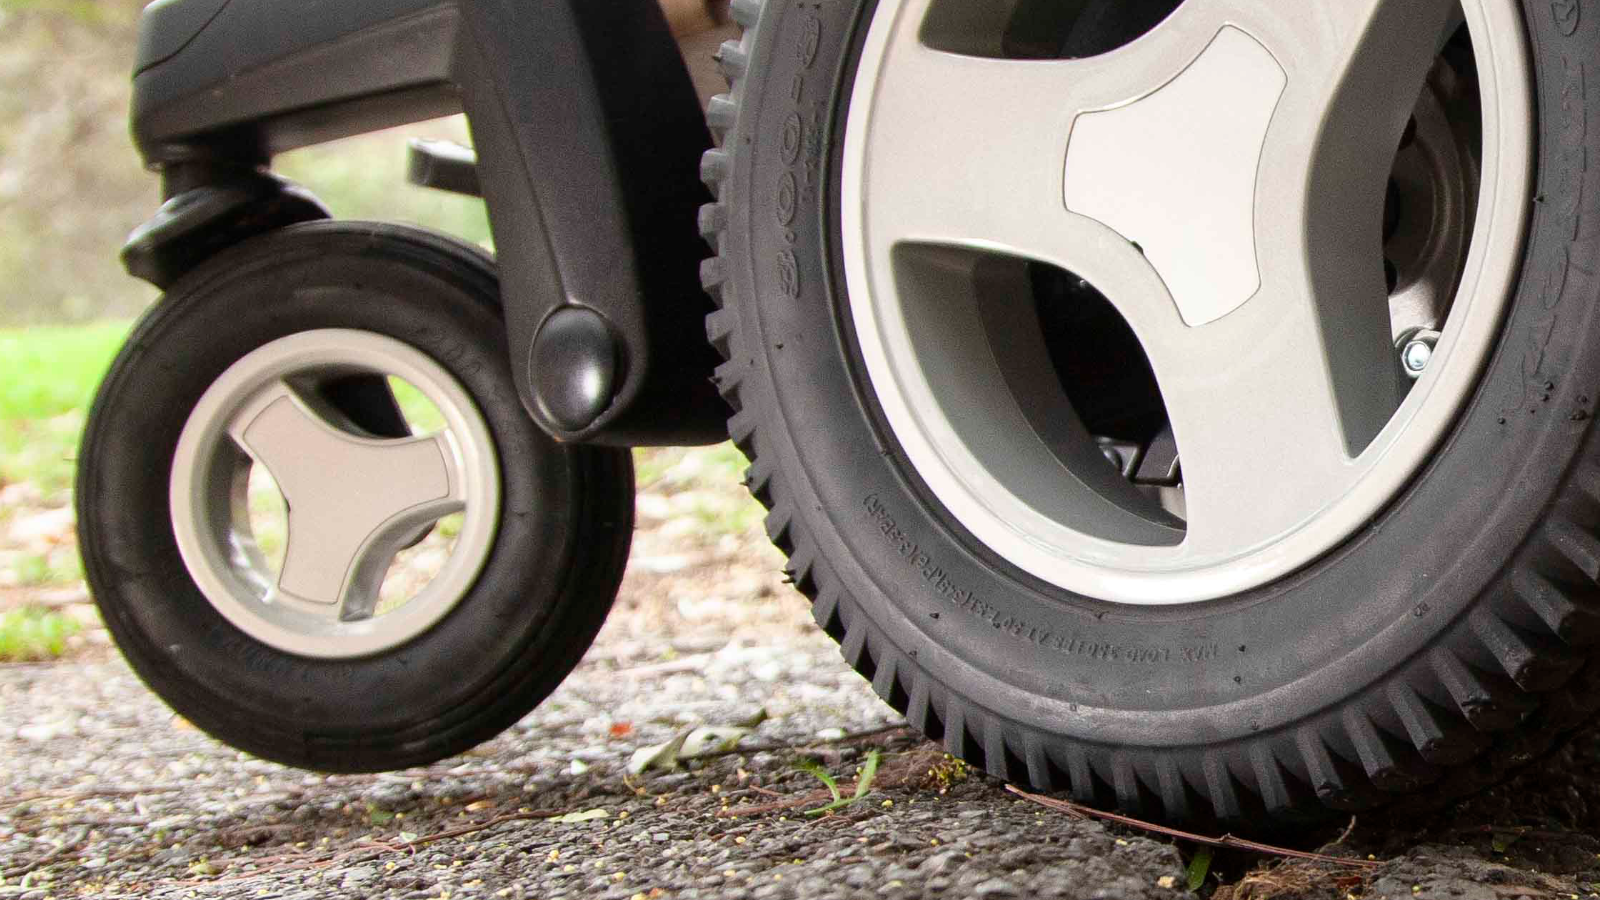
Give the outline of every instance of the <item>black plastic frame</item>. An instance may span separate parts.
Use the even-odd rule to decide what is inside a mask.
[[[653,0],[405,0],[161,0],[146,10],[134,83],[132,131],[147,165],[165,174],[168,197],[265,165],[278,152],[461,111],[467,113],[497,251],[512,365],[525,406],[545,430],[561,440],[630,445],[705,443],[725,438],[728,410],[709,381],[717,359],[702,330],[711,303],[698,286],[698,267],[708,250],[698,236],[695,214],[708,195],[698,177],[698,156],[712,144],[697,98],[660,9]],[[570,306],[598,312],[615,335],[619,367],[609,405],[582,429],[562,428],[541,406],[537,381],[553,374],[530,372],[534,338],[548,316]]]

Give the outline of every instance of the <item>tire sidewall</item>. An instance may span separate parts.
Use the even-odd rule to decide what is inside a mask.
[[[1583,162],[1599,150],[1600,99],[1589,94],[1582,74],[1600,61],[1600,16],[1568,0],[1524,5],[1536,84],[1536,189],[1544,199],[1532,211],[1522,271],[1504,328],[1478,388],[1432,459],[1394,502],[1359,533],[1297,573],[1233,598],[1178,607],[1138,608],[1104,603],[1049,587],[1000,560],[951,520],[911,471],[876,406],[853,336],[837,243],[839,155],[853,60],[874,3],[815,4],[773,0],[763,11],[741,95],[735,162],[723,199],[730,216],[723,256],[741,306],[738,363],[752,371],[739,388],[745,407],[764,411],[756,436],[758,456],[774,455],[803,532],[877,633],[939,681],[988,708],[1062,735],[1121,745],[1175,746],[1255,735],[1341,703],[1416,658],[1477,606],[1502,602],[1505,577],[1543,516],[1563,497],[1569,468],[1588,459],[1594,385],[1600,385],[1600,354],[1592,343],[1596,289],[1588,276],[1600,247],[1600,234],[1580,226],[1579,212],[1596,187]],[[777,197],[789,177],[800,190],[794,214]]]
[[[436,239],[394,239],[394,231],[364,236],[346,226],[297,226],[231,250],[185,278],[137,327],[103,385],[88,422],[79,496],[86,560],[102,612],[131,661],[182,714],[237,745],[283,760],[286,743],[306,746],[304,764],[341,769],[337,748],[349,743],[387,748],[399,759],[426,744],[452,740],[452,729],[480,732],[496,704],[532,706],[512,663],[569,657],[553,640],[593,637],[573,634],[563,596],[578,555],[586,499],[579,494],[587,470],[582,449],[562,448],[544,436],[524,413],[512,383],[492,268],[480,258]],[[183,564],[173,534],[167,496],[173,455],[189,413],[216,378],[248,352],[284,336],[319,328],[351,328],[395,338],[431,357],[467,390],[487,425],[499,463],[502,498],[494,546],[472,588],[448,614],[424,634],[391,651],[355,659],[313,659],[278,651],[235,628],[201,595]],[[632,525],[619,510],[609,514],[611,528]]]

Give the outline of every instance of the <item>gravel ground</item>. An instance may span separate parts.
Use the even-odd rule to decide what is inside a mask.
[[[656,898],[1005,897],[1148,898],[1190,896],[1186,867],[1196,847],[1046,809],[1017,797],[907,732],[808,619],[804,604],[778,578],[779,559],[758,533],[744,497],[701,470],[703,459],[688,454],[640,494],[640,530],[619,605],[592,652],[556,694],[512,730],[468,754],[429,768],[372,776],[319,776],[266,763],[217,744],[166,709],[89,628],[68,661],[0,667],[0,897],[537,897]],[[1230,852],[1218,854],[1199,894],[1229,900],[1368,897],[1600,897],[1600,732],[1590,732],[1531,774],[1433,820],[1396,822],[1377,815],[1347,830],[1281,839],[1374,863],[1367,869]],[[628,775],[633,752],[699,725],[728,726],[764,710],[768,717],[733,750],[675,771]],[[874,752],[882,762],[863,800],[828,815],[805,815],[831,796],[801,764],[813,759],[851,793],[856,774]]]

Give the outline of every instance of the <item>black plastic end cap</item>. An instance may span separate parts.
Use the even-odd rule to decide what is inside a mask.
[[[541,410],[553,424],[568,432],[580,432],[592,425],[610,405],[618,378],[620,350],[609,326],[599,313],[585,307],[567,306],[552,313],[541,326],[533,342],[530,358],[529,381]]]
[[[331,218],[331,213],[315,197],[298,185],[268,174],[253,173],[247,176],[199,186],[171,196],[157,211],[154,216],[131,232],[120,254],[126,272],[163,290],[205,259],[253,235],[300,222]]]

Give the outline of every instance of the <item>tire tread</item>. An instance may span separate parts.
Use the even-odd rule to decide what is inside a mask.
[[[1502,578],[1477,599],[1477,612],[1449,625],[1426,653],[1370,690],[1309,720],[1221,747],[1197,747],[1157,753],[1059,741],[1022,723],[1010,722],[937,682],[861,612],[859,601],[845,592],[793,509],[782,469],[764,460],[757,398],[766,396],[764,375],[742,342],[750,339],[740,323],[731,269],[742,261],[718,256],[701,274],[719,309],[708,321],[708,335],[727,361],[716,373],[719,388],[739,410],[729,422],[734,441],[751,461],[751,492],[770,509],[767,530],[792,561],[796,587],[811,598],[818,624],[840,641],[846,661],[874,681],[874,688],[914,726],[954,755],[1003,778],[1044,790],[1067,790],[1078,803],[1134,809],[1171,821],[1290,825],[1385,805],[1424,810],[1488,787],[1590,719],[1599,703],[1585,656],[1571,649],[1600,640],[1600,536],[1554,507],[1547,525],[1530,540]],[[749,69],[761,60],[754,43],[762,14],[775,0],[734,0],[733,17],[745,30],[718,53],[732,89],[712,100],[707,114],[722,146],[705,153],[700,173],[718,199],[701,216],[722,254],[733,210],[726,192],[742,138],[740,109]],[[1600,520],[1600,467],[1584,464],[1567,483]],[[1572,578],[1538,564],[1540,547],[1551,549]],[[1398,799],[1432,784],[1427,794]]]

